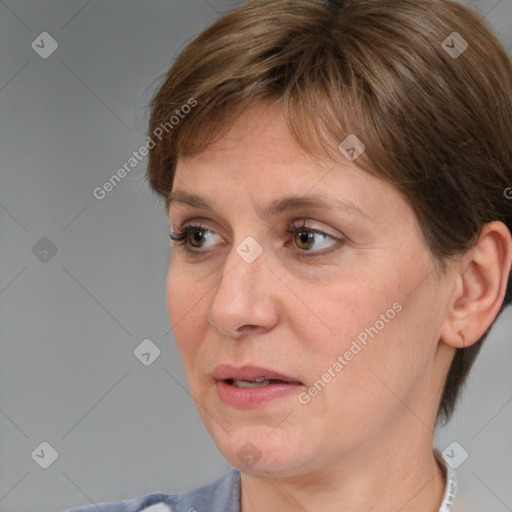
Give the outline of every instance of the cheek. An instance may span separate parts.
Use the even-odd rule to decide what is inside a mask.
[[[174,269],[176,268],[171,264],[169,268],[167,276],[166,289],[167,308],[168,310],[171,326],[174,326],[182,313],[184,304],[183,303],[183,283],[180,283],[179,276]]]
[[[181,354],[185,364],[194,355],[200,342],[205,327],[206,311],[203,311],[206,306],[206,301],[205,292],[192,285],[190,279],[185,272],[180,271],[179,267],[171,264],[168,272],[166,288],[167,305],[170,324],[176,344]]]
[[[389,330],[389,326],[397,321],[401,314],[402,305],[400,301],[400,283],[395,282],[390,276],[386,281],[378,280],[371,276],[356,276],[352,274],[336,281],[331,280],[324,286],[315,290],[307,290],[304,294],[308,299],[308,303],[312,305],[311,312],[306,315],[302,315],[303,328],[310,332],[310,339],[316,339],[314,348],[338,353],[349,349],[354,339],[363,347],[372,339],[377,337]],[[318,343],[319,331],[324,342]]]
[[[368,398],[377,404],[383,395],[391,393],[378,377],[391,386],[396,393],[405,394],[432,359],[435,352],[436,319],[429,313],[432,296],[429,283],[416,290],[414,294],[409,293],[421,276],[416,272],[397,271],[395,267],[377,275],[354,279],[347,277],[341,282],[335,283],[331,282],[328,286],[308,291],[307,295],[309,304],[317,304],[314,312],[302,317],[296,333],[308,346],[307,351],[311,354],[309,376],[314,381],[330,370],[337,376],[328,387],[339,397],[340,391],[350,390],[350,395],[355,402]],[[346,396],[344,400],[351,400]]]
[[[403,403],[423,403],[417,398],[422,395],[431,381],[429,374],[433,371],[436,349],[436,318],[425,312],[430,301],[428,292],[418,297],[396,296],[387,297],[383,308],[375,301],[359,318],[359,325],[352,325],[353,330],[345,336],[342,342],[344,353],[352,359],[347,362],[342,372],[343,376],[337,383],[337,389],[331,388],[335,394],[329,397],[336,400],[343,393],[346,408],[362,415],[361,422],[368,415],[364,411],[356,412],[362,402],[367,405],[366,410],[382,418],[403,410]]]

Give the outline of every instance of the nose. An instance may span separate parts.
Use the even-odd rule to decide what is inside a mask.
[[[277,324],[279,316],[278,299],[278,280],[273,272],[269,269],[268,260],[264,252],[250,263],[244,260],[236,251],[235,245],[227,258],[223,267],[223,274],[216,287],[209,307],[208,316],[209,323],[224,336],[232,338],[240,338],[249,334],[263,333],[270,330]]]

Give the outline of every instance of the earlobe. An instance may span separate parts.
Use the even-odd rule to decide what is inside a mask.
[[[443,342],[456,348],[464,348],[476,343],[484,334],[497,316],[504,298],[512,263],[512,237],[506,225],[497,221],[486,224],[483,228],[476,244],[453,265],[450,272],[456,281],[447,304],[447,309],[441,332],[441,338]]]

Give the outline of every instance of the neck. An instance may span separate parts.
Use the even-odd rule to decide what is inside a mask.
[[[271,510],[279,510],[283,512],[302,512],[312,510],[321,510],[325,512],[381,512],[385,511],[416,512],[438,512],[442,500],[445,484],[445,475],[435,458],[432,448],[432,436],[428,444],[413,435],[409,436],[401,434],[395,443],[388,443],[385,449],[383,443],[371,446],[367,445],[356,454],[348,455],[338,462],[337,467],[331,467],[295,476],[277,477],[268,473],[264,475],[252,475],[241,473],[241,512],[261,512]],[[424,446],[423,450],[418,448]]]

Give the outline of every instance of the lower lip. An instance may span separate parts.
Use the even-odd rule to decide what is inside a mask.
[[[271,401],[297,392],[301,385],[297,383],[290,383],[272,384],[265,386],[246,388],[241,388],[231,385],[224,381],[217,381],[216,386],[220,399],[228,406],[239,408],[248,408],[261,406]]]

